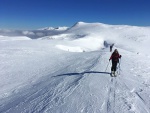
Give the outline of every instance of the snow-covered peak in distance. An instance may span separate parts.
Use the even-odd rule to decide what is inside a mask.
[[[65,27],[55,27],[57,28],[52,27],[48,27],[37,29],[40,30],[67,30],[69,28],[67,27],[63,26]]]
[[[2,29],[0,29],[0,35],[5,36],[26,36],[32,39],[36,39],[46,36],[58,35],[58,34],[62,33],[68,29],[68,27],[59,27],[55,28],[51,27],[44,27],[46,28],[42,28],[37,30],[10,30],[6,29],[8,30]]]
[[[46,27],[38,29],[39,30],[54,30],[56,28],[52,27]]]
[[[106,39],[111,39],[113,36],[113,38],[128,37],[128,36],[131,37],[136,37],[132,40],[136,41],[136,38],[138,41],[139,37],[146,35],[149,36],[150,34],[150,27],[141,27],[137,26],[123,25],[111,25],[100,23],[90,23],[78,22],[69,29],[67,31],[68,33],[81,34],[79,33],[84,34],[90,34],[94,35],[94,34],[98,36],[102,36]]]
[[[70,27],[64,27],[66,26],[62,27],[56,27],[55,30],[66,30]]]

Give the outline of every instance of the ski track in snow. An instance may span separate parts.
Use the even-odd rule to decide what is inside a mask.
[[[103,110],[102,112],[111,113],[124,113],[128,111],[130,113],[140,113],[144,111],[144,113],[150,113],[149,110],[149,109],[143,98],[136,92],[131,92],[129,87],[122,81],[120,77],[116,77],[114,78],[110,78],[110,81],[107,88],[107,92],[104,103],[102,104]],[[139,105],[135,103],[140,103]],[[120,88],[117,87],[119,86]]]
[[[109,85],[110,84],[107,94],[108,92],[107,98],[106,102],[107,100],[106,104],[108,105],[106,105],[107,109],[106,107],[107,111],[106,109],[107,113],[115,113],[115,108],[114,110],[115,106],[115,86],[116,82],[115,79],[111,78],[110,81]]]

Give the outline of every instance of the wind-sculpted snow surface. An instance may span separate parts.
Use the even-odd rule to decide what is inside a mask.
[[[61,34],[43,37],[37,40],[32,40],[25,36],[23,41],[18,37],[0,36],[0,85],[0,113],[150,113],[150,72],[150,54],[147,49],[150,39],[150,35],[149,28],[144,27],[126,26],[116,26],[97,23],[88,23],[80,22]],[[109,49],[110,44],[114,44],[113,50],[117,49],[122,56],[117,69],[118,77],[111,77],[110,74],[111,63],[109,60],[111,53]],[[48,38],[52,36],[52,39]]]

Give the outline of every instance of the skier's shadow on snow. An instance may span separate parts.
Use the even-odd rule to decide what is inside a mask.
[[[99,74],[97,73],[106,74],[111,74],[108,72],[104,72],[92,71],[84,71],[86,72],[76,73],[69,73],[57,75],[54,77],[61,76],[67,76],[80,75],[88,74],[89,72],[89,74],[92,73]]]

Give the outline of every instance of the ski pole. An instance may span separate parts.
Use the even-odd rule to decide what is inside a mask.
[[[110,62],[110,59],[109,61],[106,68],[105,73],[107,69]]]
[[[119,73],[120,75],[121,67],[120,69],[121,58],[120,59],[119,64],[118,68],[119,66]]]

